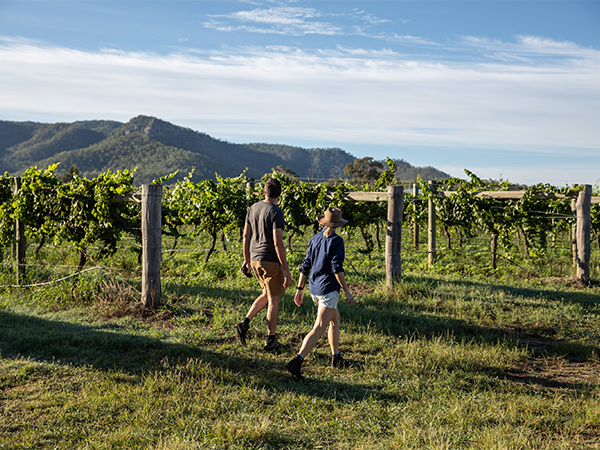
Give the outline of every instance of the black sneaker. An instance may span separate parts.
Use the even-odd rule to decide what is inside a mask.
[[[244,322],[238,322],[234,327],[234,332],[237,339],[241,345],[245,346],[246,344],[246,339],[247,333],[249,329],[249,325]]]
[[[341,352],[336,355],[332,355],[330,356],[331,360],[331,368],[343,368],[352,366],[355,363],[351,360],[347,360],[343,358]]]
[[[287,345],[280,344],[277,340],[273,340],[271,341],[267,341],[266,345],[264,347],[264,351],[268,353],[274,353],[278,354],[283,352],[288,349]]]
[[[297,356],[287,363],[284,367],[291,373],[293,380],[300,381],[304,380],[304,376],[301,373],[301,366],[304,360]]]

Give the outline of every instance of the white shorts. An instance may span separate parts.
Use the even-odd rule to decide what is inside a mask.
[[[323,295],[311,295],[314,304],[317,306],[321,305],[327,308],[333,309],[337,309],[339,299],[340,291],[334,291]]]

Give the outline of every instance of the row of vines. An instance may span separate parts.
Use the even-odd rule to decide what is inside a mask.
[[[437,183],[435,187],[418,180],[422,198],[432,199],[436,207],[437,222],[441,228],[447,243],[447,248],[452,250],[451,232],[453,231],[459,246],[481,233],[489,236],[493,268],[499,245],[506,250],[514,250],[515,246],[520,245],[525,257],[545,257],[549,248],[559,235],[571,235],[575,220],[575,214],[572,203],[567,199],[541,199],[536,197],[535,193],[557,193],[573,198],[583,189],[583,185],[571,187],[557,187],[541,183],[527,188],[521,199],[497,199],[475,196],[480,191],[510,191],[510,183],[506,181],[491,182],[482,180],[466,169],[469,180],[449,178]],[[597,244],[600,248],[600,204],[591,205],[591,229]],[[453,195],[440,197],[435,195],[441,191],[451,191]],[[425,219],[417,213],[416,221],[423,223]]]
[[[204,260],[209,259],[223,233],[240,237],[248,205],[262,198],[262,185],[270,175],[282,181],[283,190],[279,204],[285,214],[288,246],[292,246],[292,236],[317,231],[316,217],[331,205],[341,207],[345,218],[349,220],[347,231],[359,233],[363,240],[365,253],[371,253],[380,244],[380,229],[384,228],[387,209],[386,202],[347,202],[343,196],[350,191],[384,191],[388,185],[394,184],[395,162],[387,159],[388,168],[373,185],[358,186],[343,182],[333,186],[323,183],[302,182],[279,173],[268,174],[251,190],[244,174],[234,178],[223,178],[217,175],[215,180],[192,181],[193,172],[183,180],[164,188],[162,209],[163,233],[176,239],[184,235],[209,235],[212,242]],[[56,165],[44,170],[31,168],[22,175],[20,189],[15,193],[15,180],[7,174],[0,178],[0,246],[6,248],[14,242],[13,224],[18,220],[24,225],[28,241],[37,243],[37,252],[44,245],[71,245],[80,251],[79,267],[86,264],[86,249],[92,245],[100,246],[100,255],[113,255],[123,234],[134,236],[139,252],[141,212],[139,203],[114,201],[135,194],[134,171],[106,172],[91,180],[75,176],[70,182],[62,183],[55,174]],[[418,180],[420,193],[415,197],[409,190],[405,191],[403,223],[407,226],[416,225],[427,227],[428,200],[434,200],[439,228],[446,238],[447,247],[460,246],[478,234],[484,233],[489,236],[494,256],[498,245],[509,247],[515,245],[513,237],[517,235],[526,255],[544,254],[550,236],[570,232],[574,219],[570,202],[563,200],[539,200],[532,195],[537,191],[568,193],[577,188],[562,188],[541,184],[530,187],[521,200],[501,200],[475,197],[475,193],[482,190],[507,190],[511,187],[507,181],[491,182],[482,180],[467,170],[468,180],[450,178],[437,183],[436,190],[456,191],[455,196],[439,197],[428,183]],[[600,205],[592,205],[592,231],[600,246]],[[154,181],[160,184],[168,184],[173,174]]]

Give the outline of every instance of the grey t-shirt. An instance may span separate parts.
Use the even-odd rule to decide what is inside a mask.
[[[246,221],[250,226],[252,233],[250,244],[250,250],[251,260],[256,261],[262,261],[279,262],[275,247],[273,235],[273,230],[279,228],[284,230],[284,215],[282,211],[276,204],[268,202],[261,201],[252,205],[247,212]]]

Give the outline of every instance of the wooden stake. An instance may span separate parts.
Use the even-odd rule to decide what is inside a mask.
[[[429,266],[433,265],[436,259],[436,220],[437,222],[435,203],[431,197],[428,202],[428,262]],[[436,183],[433,181],[429,181],[430,190],[434,192],[436,191]]]
[[[248,178],[247,181],[246,185],[247,197],[247,206],[250,207],[252,203],[252,195],[254,191],[255,187],[255,179],[253,178]]]
[[[577,223],[575,222],[571,228],[571,237],[572,249],[573,267],[577,270]],[[572,198],[571,203],[571,209],[572,213],[575,218],[577,217],[577,208],[576,206],[577,200]],[[576,185],[573,185],[571,187],[575,189]]]
[[[590,272],[589,268],[591,249],[591,238],[590,234],[591,228],[591,209],[592,185],[585,185],[584,191],[579,192],[576,204],[577,214],[577,230],[576,234],[577,242],[577,278],[585,282],[589,282]]]
[[[418,190],[418,186],[415,182],[413,185],[413,199],[414,197],[413,209],[415,218],[413,226],[413,238],[414,248],[417,252],[419,248],[419,238],[420,240],[419,231],[419,225],[417,219],[417,214],[418,210],[417,203]]]
[[[387,226],[385,256],[386,254],[386,286],[392,290],[396,282],[401,280],[401,242],[402,226],[403,204],[403,186],[388,186],[388,193]]]
[[[142,216],[141,220],[142,224],[142,302],[145,308],[152,309],[158,308],[161,304],[161,262],[162,240],[161,208],[162,200],[162,185],[142,185]]]
[[[15,250],[16,274],[16,284],[18,285],[25,279],[26,273],[26,250],[27,246],[24,225],[22,221],[18,220],[15,223]],[[21,188],[21,177],[15,177],[14,195],[16,196]]]

